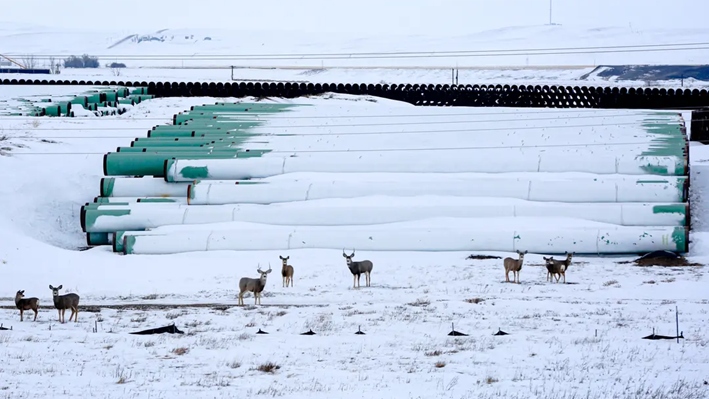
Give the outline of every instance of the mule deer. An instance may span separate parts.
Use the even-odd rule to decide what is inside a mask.
[[[262,271],[259,264],[257,271],[260,275],[260,278],[252,278],[244,277],[240,279],[239,284],[240,291],[238,297],[238,305],[244,305],[243,298],[244,293],[249,292],[253,292],[255,299],[255,304],[260,304],[261,293],[265,287],[267,280],[267,275],[272,271],[269,263],[269,269],[266,271]]]
[[[15,302],[16,306],[20,311],[21,321],[23,321],[23,314],[25,310],[32,310],[34,313],[34,320],[35,322],[38,314],[39,302],[38,298],[34,297],[30,298],[24,298],[24,290],[18,290],[15,297]]]
[[[519,256],[519,259],[514,259],[510,257],[506,257],[503,261],[505,272],[506,282],[510,282],[509,277],[509,272],[512,271],[513,273],[513,282],[519,283],[519,273],[522,267],[523,263],[524,255],[529,251],[526,251],[523,253],[519,251],[516,251]]]
[[[547,258],[543,257],[547,264],[547,271],[548,269],[547,278],[549,282],[555,275],[557,283],[563,275],[563,282],[566,283],[565,278],[565,273],[569,266],[570,266],[572,257],[573,257],[574,253],[565,252],[566,256],[565,260],[561,261],[552,259],[554,257]]]
[[[71,312],[69,321],[71,321],[73,316],[75,322],[78,322],[78,308],[80,296],[74,293],[59,295],[59,290],[63,289],[63,284],[56,287],[49,285],[49,287],[53,294],[53,300],[55,307],[58,311],[60,323],[65,323],[65,310],[70,308]]]
[[[358,288],[360,285],[360,278],[362,273],[365,273],[366,286],[369,287],[371,286],[371,272],[373,268],[373,264],[370,260],[356,261],[351,260],[355,255],[355,250],[353,249],[352,255],[347,255],[343,250],[343,257],[345,257],[347,265],[349,269],[353,275],[353,288]]]
[[[293,277],[294,271],[293,266],[288,264],[289,255],[285,258],[279,255],[279,257],[282,261],[282,271],[281,271],[283,279],[283,286],[288,287],[289,282],[291,287],[293,286]]]

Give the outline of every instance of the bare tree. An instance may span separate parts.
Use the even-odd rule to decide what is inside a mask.
[[[54,74],[58,74],[59,72],[59,63],[57,62],[56,61],[55,57],[52,56],[48,58],[49,64],[50,73]]]
[[[22,62],[26,69],[32,69],[36,67],[36,61],[34,55],[26,55],[22,58]]]

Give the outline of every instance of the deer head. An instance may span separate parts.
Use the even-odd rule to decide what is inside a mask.
[[[352,259],[355,255],[355,250],[353,249],[352,255],[348,255],[344,252],[344,248],[342,254],[343,256],[346,260],[347,265],[349,265],[352,263]]]
[[[279,255],[279,257],[282,261],[283,266],[287,266],[287,263],[289,259],[289,256],[285,257],[285,258]]]
[[[269,262],[269,269],[265,271],[263,271],[260,269],[260,265],[257,270],[257,271],[260,275],[260,280],[265,283],[268,274],[272,271],[271,268],[271,267]]]
[[[53,296],[58,296],[59,294],[59,289],[60,291],[63,287],[63,285],[59,285],[58,287],[54,287],[51,285],[49,285],[50,290],[52,290]]]

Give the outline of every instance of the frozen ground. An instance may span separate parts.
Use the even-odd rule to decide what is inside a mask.
[[[298,398],[364,397],[431,398],[706,398],[709,394],[709,350],[704,330],[707,318],[706,275],[704,266],[675,268],[641,267],[615,263],[629,258],[578,257],[567,273],[568,284],[546,283],[541,254],[528,254],[519,285],[505,283],[501,260],[467,260],[468,253],[357,252],[357,258],[373,260],[372,287],[355,289],[340,251],[318,250],[289,251],[290,262],[295,268],[294,288],[281,287],[278,253],[272,251],[191,253],[161,256],[119,256],[102,247],[82,252],[72,249],[84,244],[78,221],[79,207],[98,194],[102,154],[124,144],[190,106],[216,101],[208,98],[168,98],[143,102],[125,115],[98,119],[0,118],[3,142],[25,145],[0,158],[0,168],[6,171],[0,193],[0,322],[13,331],[0,331],[0,397],[28,398],[92,396],[110,398],[206,398],[244,395]],[[703,264],[709,261],[703,201],[709,153],[704,145],[691,146],[695,230],[689,260]],[[237,283],[241,276],[257,277],[256,268],[270,265],[272,269],[261,306],[236,308]],[[83,307],[78,323],[57,324],[48,284],[81,294]],[[11,298],[19,288],[41,300],[38,322],[20,321]],[[126,333],[174,322],[186,335],[134,336]],[[97,314],[85,309],[109,304],[171,304],[172,309],[103,309]],[[641,340],[655,329],[658,334],[675,335],[675,305],[685,339],[676,342]],[[448,337],[452,323],[468,337]],[[271,373],[257,369],[271,362],[279,367]],[[492,336],[500,328],[511,335]],[[188,304],[215,304],[199,309]],[[311,328],[317,335],[299,336]],[[255,335],[260,327],[270,335]],[[253,296],[246,296],[246,305],[253,304]],[[359,326],[367,335],[354,335]]]

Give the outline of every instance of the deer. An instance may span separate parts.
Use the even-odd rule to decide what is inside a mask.
[[[343,249],[342,256],[346,259],[346,263],[350,271],[353,275],[353,288],[360,288],[360,278],[362,273],[365,273],[366,284],[367,288],[371,286],[371,272],[373,268],[373,264],[370,260],[356,261],[351,260],[355,255],[355,249],[353,249],[352,255],[347,255]]]
[[[252,278],[244,277],[240,279],[239,284],[240,291],[238,295],[238,304],[244,306],[243,297],[244,293],[249,292],[253,292],[255,299],[255,304],[261,304],[261,293],[265,287],[267,280],[267,275],[272,271],[269,263],[269,269],[266,271],[262,271],[259,264],[257,271],[261,276],[258,278]]]
[[[512,271],[513,273],[513,282],[520,283],[519,278],[519,273],[522,267],[523,263],[524,256],[528,251],[525,250],[523,253],[517,250],[517,254],[519,255],[519,259],[515,259],[510,257],[506,257],[503,261],[505,272],[506,282],[510,282],[509,277],[509,272]]]
[[[65,310],[70,308],[71,312],[69,321],[71,321],[73,316],[75,322],[78,322],[78,308],[80,296],[74,293],[70,293],[62,295],[59,295],[59,290],[63,289],[63,284],[56,287],[49,285],[49,289],[52,290],[53,296],[53,303],[58,311],[60,323],[65,323]]]
[[[293,278],[294,270],[293,266],[288,264],[289,255],[285,258],[279,255],[279,257],[282,261],[282,269],[281,273],[283,278],[283,286],[287,288],[289,283],[292,288],[293,286]]]
[[[548,273],[547,272],[547,278],[550,282],[555,274],[557,283],[563,275],[563,282],[566,283],[565,278],[565,273],[571,263],[572,256],[576,253],[571,253],[565,252],[566,257],[564,261],[554,260],[553,256],[549,258],[543,257],[546,262]]]
[[[39,299],[35,297],[28,298],[24,298],[24,290],[18,290],[15,297],[15,302],[16,306],[20,311],[21,323],[23,320],[23,314],[25,310],[32,310],[34,313],[34,320],[35,322],[38,314],[39,303]]]

